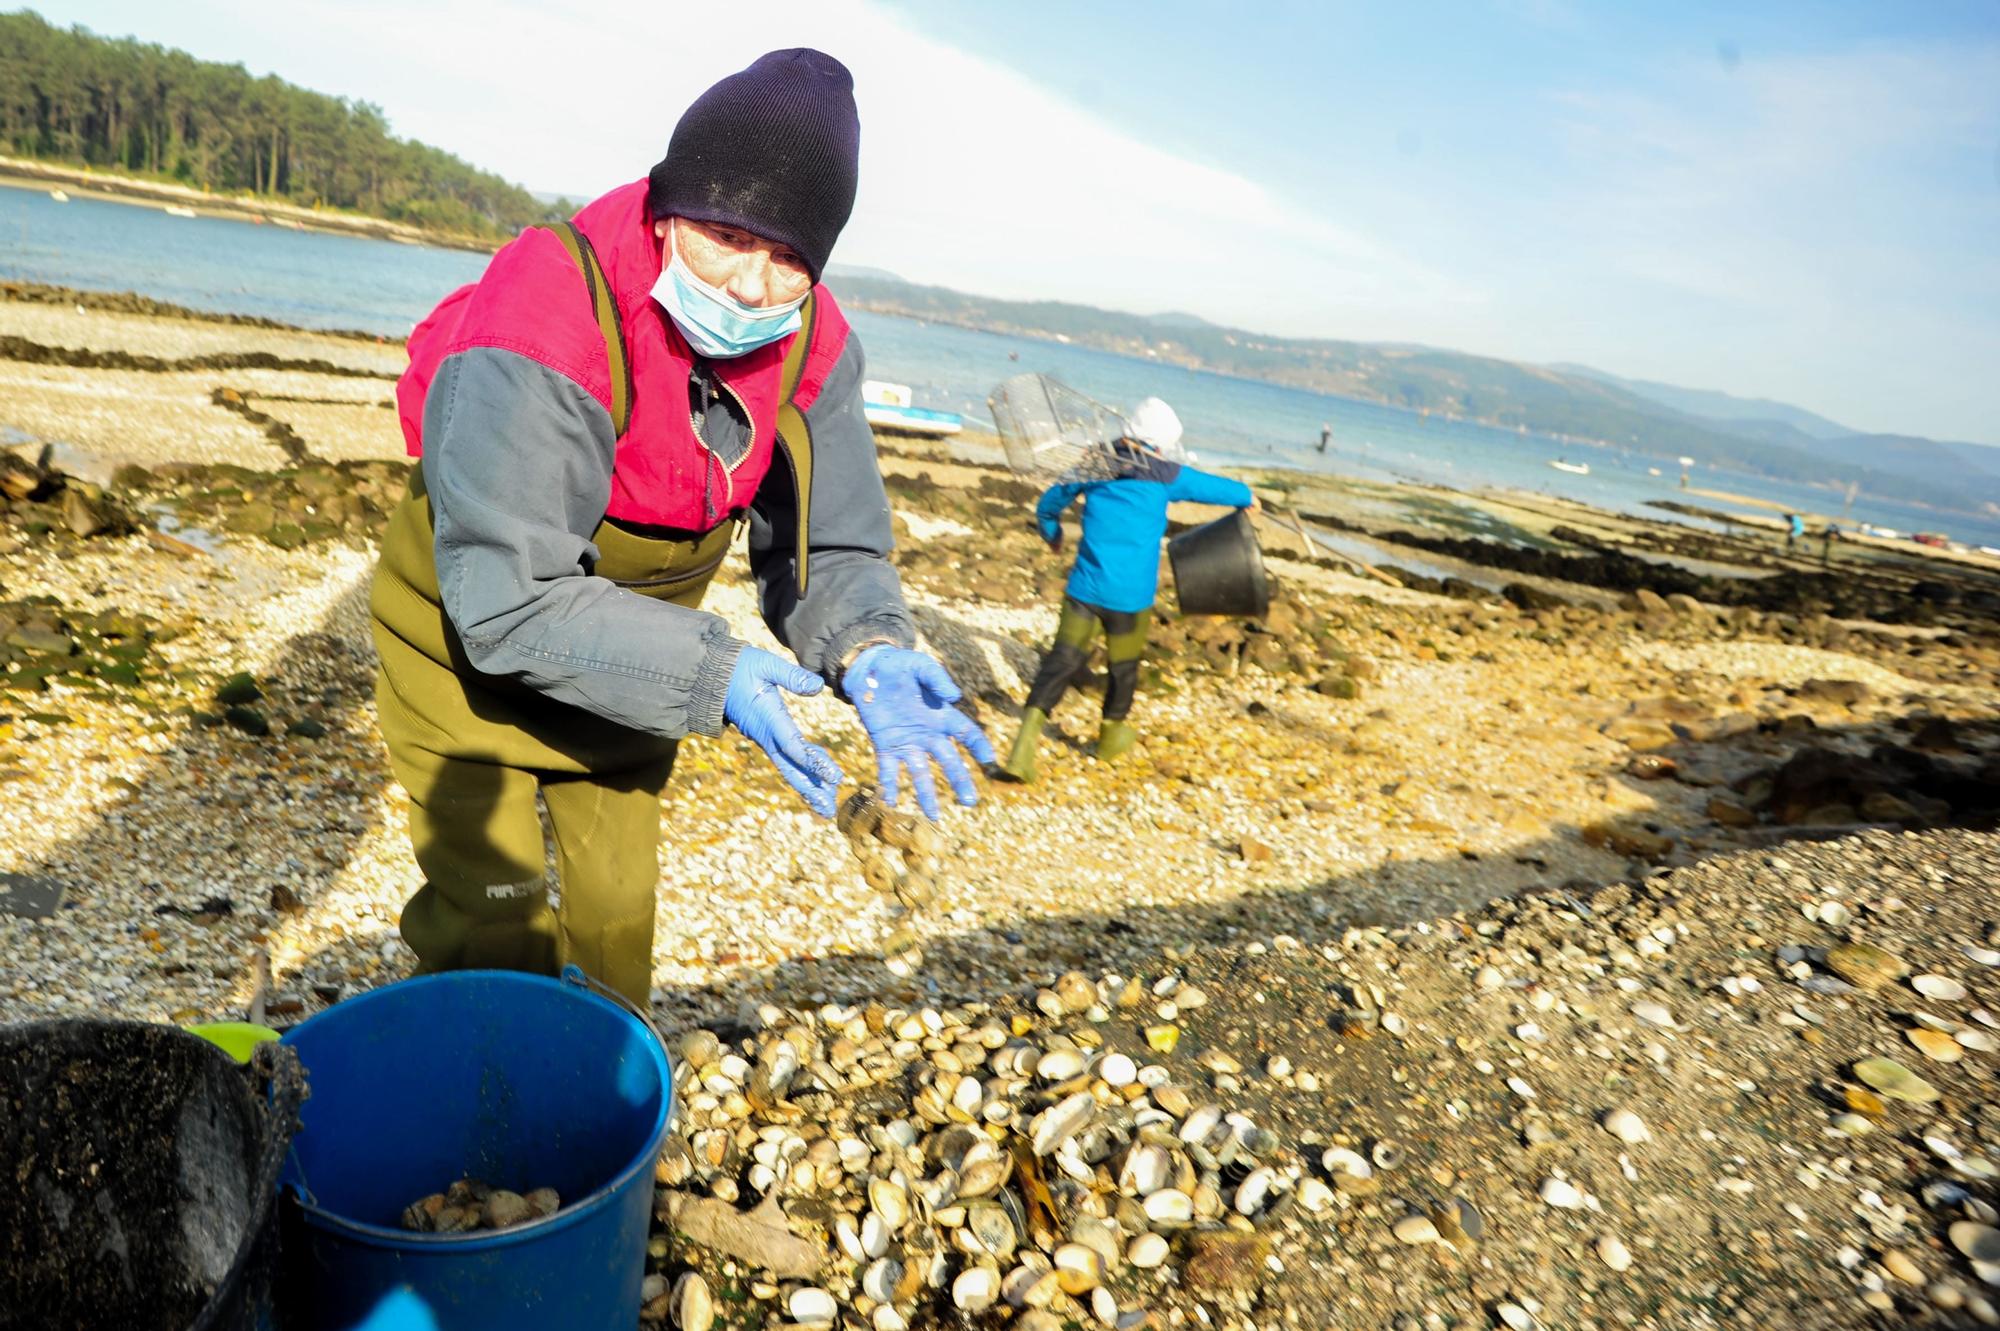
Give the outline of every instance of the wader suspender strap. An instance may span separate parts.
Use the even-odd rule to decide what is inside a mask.
[[[631,411],[631,384],[628,359],[619,313],[608,281],[588,239],[568,220],[550,226],[582,273],[592,304],[593,314],[605,343],[609,372],[612,415],[616,436],[622,439],[629,426]]]
[[[785,354],[781,375],[781,404],[777,418],[777,444],[788,458],[795,495],[795,579],[800,600],[806,597],[809,572],[809,527],[813,471],[812,439],[807,421],[793,400],[803,375],[805,356],[814,336],[816,297],[809,294],[801,309],[801,324]]]
[[[791,341],[783,361],[776,444],[786,455],[796,496],[795,578],[800,599],[806,595],[809,572],[809,526],[813,464],[811,434],[803,412],[792,402],[804,373],[804,362],[814,334],[816,297],[809,294],[801,309],[801,326]],[[593,313],[605,342],[612,399],[611,410],[616,434],[621,440],[630,425],[632,391],[628,358],[619,313],[608,281],[588,239],[569,221],[550,226],[583,275],[592,304]]]

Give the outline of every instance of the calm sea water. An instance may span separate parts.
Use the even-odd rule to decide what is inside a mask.
[[[1639,511],[1647,500],[1681,498],[1672,462],[1419,414],[1399,409],[1076,347],[855,311],[849,313],[867,351],[869,376],[910,384],[917,404],[952,411],[991,428],[984,397],[997,382],[1022,371],[1045,371],[1105,403],[1122,407],[1153,394],[1173,404],[1187,427],[1189,444],[1208,462],[1289,466],[1383,479],[1411,479],[1463,488],[1504,486],[1549,493],[1623,511]],[[0,277],[94,289],[128,290],[201,309],[255,314],[312,327],[348,328],[401,336],[447,291],[478,276],[487,260],[480,254],[199,217],[177,218],[155,209],[78,198],[59,205],[41,189],[0,188]],[[2000,521],[1949,515],[1862,495],[1846,516],[1907,532],[1940,530],[1975,544],[2000,546]],[[1842,513],[1838,494],[1702,467],[1691,482],[1817,513]],[[1588,477],[1555,471],[1547,464],[1558,457],[1590,465]],[[1333,445],[1323,458],[1315,450],[1322,423],[1333,429]],[[1727,508],[1720,501],[1692,498],[1701,507]]]

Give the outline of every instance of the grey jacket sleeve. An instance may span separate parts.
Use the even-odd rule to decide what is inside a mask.
[[[863,413],[864,357],[857,337],[850,332],[846,345],[806,417],[814,446],[809,592],[800,599],[794,578],[796,505],[789,469],[782,458],[775,458],[750,510],[749,550],[766,623],[806,668],[816,671],[838,692],[840,669],[861,645],[875,640],[913,647],[916,635],[889,555],[893,547],[891,517],[872,434]]]
[[[669,737],[721,733],[726,686],[742,645],[718,616],[646,598],[590,573],[599,553],[590,540],[608,505],[616,441],[608,411],[572,380],[528,357],[495,348],[473,348],[444,360],[426,397],[422,467],[435,518],[435,555],[442,603],[474,666],[632,728]]]

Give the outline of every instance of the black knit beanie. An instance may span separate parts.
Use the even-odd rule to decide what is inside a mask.
[[[838,60],[815,49],[797,48],[766,53],[746,69],[721,80],[696,99],[677,123],[665,157],[649,174],[648,208],[654,220],[670,216],[738,227],[797,250],[817,282],[839,234],[851,214],[857,185],[859,128],[850,72]]]

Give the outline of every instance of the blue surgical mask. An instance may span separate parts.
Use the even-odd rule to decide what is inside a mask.
[[[735,358],[771,343],[799,329],[804,296],[781,306],[751,307],[697,277],[681,258],[675,243],[671,257],[652,290],[653,297],[664,307],[693,349],[702,356],[718,359]]]

